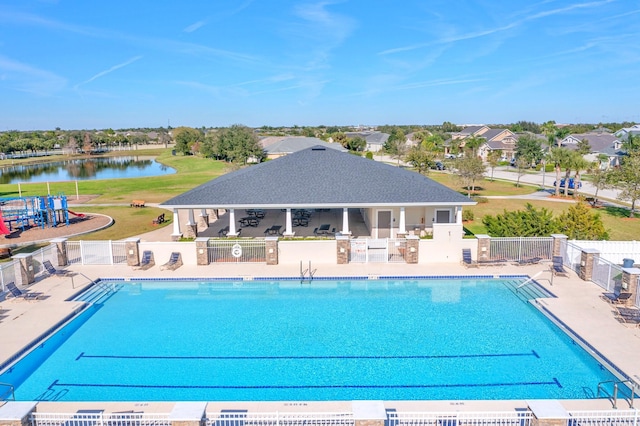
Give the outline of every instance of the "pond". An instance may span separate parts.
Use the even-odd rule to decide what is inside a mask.
[[[127,156],[123,157],[112,157],[69,160],[37,164],[30,164],[5,166],[1,168],[2,174],[0,178],[0,184],[34,182],[47,182],[104,179],[132,178],[157,176],[176,173],[174,169],[155,161],[153,157],[135,156]]]

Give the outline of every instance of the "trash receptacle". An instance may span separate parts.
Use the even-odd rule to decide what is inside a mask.
[[[626,258],[624,259],[623,260],[623,268],[633,268],[634,266],[634,260],[632,259]]]

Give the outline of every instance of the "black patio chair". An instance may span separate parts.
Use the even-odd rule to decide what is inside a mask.
[[[553,262],[551,266],[551,269],[554,276],[564,276],[568,277],[568,273],[564,267],[563,264],[563,260],[562,256],[553,256]]]

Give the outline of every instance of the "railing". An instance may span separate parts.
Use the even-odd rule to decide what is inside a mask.
[[[126,253],[126,242],[122,241],[66,241],[67,257],[68,264],[101,265],[126,264],[127,260]]]
[[[622,267],[598,256],[595,256],[592,272],[591,281],[598,285],[609,292],[618,292],[622,285]]]
[[[502,238],[490,238],[489,260],[486,261],[497,261],[524,262],[531,259],[548,260],[552,259],[553,237],[506,237]]]
[[[597,411],[569,411],[571,418],[567,420],[567,426],[638,426],[640,423],[640,415],[638,410],[599,410]]]
[[[352,239],[351,242],[349,262],[352,263],[406,263],[405,257],[406,251],[406,239],[402,238],[386,238],[382,239]]]
[[[2,292],[6,291],[5,287],[7,283],[14,282],[15,284],[15,272],[17,261],[13,260],[8,262],[0,264],[0,280],[1,288],[0,288]]]
[[[581,247],[571,242],[565,240],[561,240],[561,253],[563,253],[563,265],[567,266],[575,272],[579,273],[581,265],[580,266],[582,251]]]
[[[354,418],[352,413],[311,412],[298,412],[284,413],[280,412],[272,413],[227,412],[221,412],[214,415],[210,413],[206,421],[206,426],[315,426],[351,426],[355,424]]]
[[[127,426],[171,426],[172,424],[169,414],[163,413],[137,413],[133,412],[119,413],[87,412],[65,413],[46,413],[32,412],[30,418],[30,422],[32,426]]]
[[[393,410],[387,410],[387,419],[386,426],[452,426],[464,424],[466,426],[532,426],[533,414],[529,411],[480,412],[397,412]]]
[[[4,383],[0,382],[0,401],[15,400],[14,386],[8,383]]]
[[[209,263],[266,263],[266,241],[257,239],[255,240],[224,240],[210,239],[208,242],[208,257]]]
[[[608,397],[611,401],[614,409],[618,409],[617,408],[618,395],[620,391],[620,385],[624,386],[629,385],[629,394],[627,394],[622,390],[622,395],[629,403],[630,407],[634,407],[634,399],[636,391],[636,387],[634,382],[630,380],[618,381],[620,380],[611,380],[598,383],[597,394],[598,397],[604,396]],[[610,385],[613,384],[613,393],[609,394],[608,390],[606,389],[604,385]]]

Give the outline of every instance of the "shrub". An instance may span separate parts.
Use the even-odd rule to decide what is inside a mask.
[[[462,220],[465,221],[473,221],[474,219],[474,213],[472,210],[466,209],[462,211]]]

